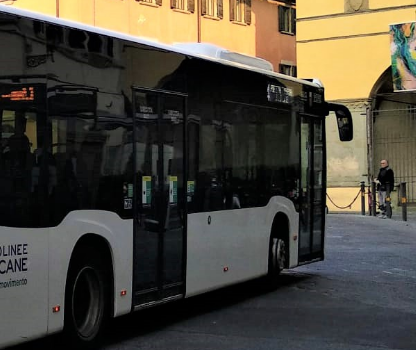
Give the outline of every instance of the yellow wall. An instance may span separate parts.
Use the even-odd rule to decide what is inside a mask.
[[[95,25],[108,29],[116,31],[125,33],[129,33],[132,13],[131,15],[130,10],[130,1],[110,0],[98,0],[98,6],[100,10],[95,12]],[[137,19],[135,23],[136,26],[138,26],[147,19],[141,18],[142,20],[141,22]]]
[[[348,39],[341,39],[330,41],[319,41],[300,44],[297,47],[298,73],[300,77],[316,77],[320,79],[325,87],[325,92],[327,100],[350,99],[367,99],[376,81],[385,70],[390,66],[389,37],[385,35],[368,38],[362,36]]]
[[[17,1],[12,2],[14,3],[9,3],[10,6],[16,7],[32,11],[38,12],[49,15],[55,16],[56,14],[56,0],[43,0],[39,1],[27,0],[19,0]]]
[[[304,0],[297,0],[297,18],[312,17],[321,16],[326,15],[343,12],[344,10],[344,5],[342,1],[330,0],[316,0],[312,1]]]
[[[416,5],[408,8],[378,11],[368,11],[351,15],[336,13],[323,17],[312,19],[303,10],[297,26],[297,42],[298,68],[299,76],[319,76],[326,88],[326,97],[330,100],[354,98],[368,98],[376,81],[380,76],[390,65],[390,51],[389,24],[415,20]],[[297,7],[302,9],[302,3],[308,0],[300,0]],[[333,0],[334,3],[343,4],[344,0]],[[403,4],[410,1],[403,0]]]
[[[344,12],[344,0],[318,1],[312,6],[310,0],[298,0],[297,47],[298,73],[300,77],[319,77],[326,87],[326,98],[330,100],[345,99],[368,98],[376,81],[380,76],[390,65],[390,51],[389,24],[415,20],[416,5],[414,0],[396,0],[392,9],[385,8],[389,0],[377,0],[369,1],[369,10],[352,14]],[[410,4],[414,6],[401,7]]]
[[[389,29],[389,24],[399,22],[415,20],[415,8],[411,9],[407,8],[401,9],[397,9],[393,11],[371,11],[349,15],[330,16],[319,19],[302,21],[298,22],[298,26],[297,41],[301,42],[305,40],[309,40],[327,38],[336,38],[344,36],[367,35],[382,33],[388,33]]]
[[[344,4],[345,0],[316,0],[312,1],[308,0],[297,0],[297,14],[298,18],[313,17],[344,13],[345,6]],[[404,6],[415,5],[415,0],[368,0],[368,9],[371,10]]]
[[[372,9],[385,8],[389,8],[393,6],[415,5],[415,1],[413,0],[398,0],[394,1],[390,0],[369,0],[369,8]]]
[[[79,0],[63,1],[61,0],[56,2],[57,14],[59,14],[59,17],[76,21],[91,25],[95,24],[94,23],[94,19],[95,1],[93,0]]]

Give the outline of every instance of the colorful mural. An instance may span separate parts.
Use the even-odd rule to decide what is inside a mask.
[[[390,26],[391,54],[393,80],[393,86],[395,91],[416,90],[416,22],[410,23],[395,24]]]

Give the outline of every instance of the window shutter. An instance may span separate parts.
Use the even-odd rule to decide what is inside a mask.
[[[194,13],[195,9],[195,0],[188,0],[188,11],[192,13]],[[204,2],[203,0],[202,2]]]
[[[162,0],[155,0],[155,1],[158,6],[162,6]]]
[[[201,15],[206,15],[207,13],[207,0],[200,0],[201,2]]]
[[[292,29],[292,33],[295,34],[296,34],[296,9],[291,8],[293,9],[291,9],[291,13]]]
[[[223,0],[217,0],[217,14],[218,18],[222,19],[223,17]]]
[[[284,31],[284,10],[282,6],[278,6],[278,27],[280,32]]]
[[[251,0],[245,0],[245,23],[247,24],[251,24]]]
[[[235,19],[235,9],[236,1],[234,0],[229,0],[230,8],[230,21],[234,21]]]

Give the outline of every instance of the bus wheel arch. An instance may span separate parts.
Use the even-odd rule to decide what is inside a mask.
[[[112,302],[113,298],[113,286],[114,282],[112,264],[111,252],[108,244],[106,240],[99,236],[94,234],[86,234],[77,242],[72,253],[68,269],[65,290],[64,333],[71,347],[82,348],[94,347],[101,337],[112,314],[113,306]]]
[[[270,235],[268,257],[268,272],[267,276],[268,284],[273,288],[277,287],[278,281],[278,277],[283,269],[289,267],[289,221],[287,216],[279,211],[274,217]]]

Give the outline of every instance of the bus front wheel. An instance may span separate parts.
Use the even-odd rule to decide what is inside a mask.
[[[71,262],[66,287],[65,326],[65,332],[72,347],[77,348],[90,348],[96,345],[102,333],[108,317],[109,293],[108,282],[108,275],[105,271],[104,264],[98,253],[84,250],[78,253]]]

